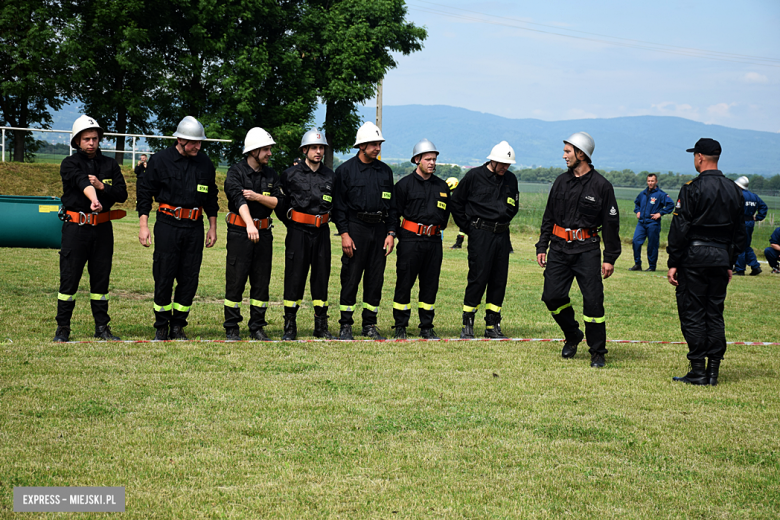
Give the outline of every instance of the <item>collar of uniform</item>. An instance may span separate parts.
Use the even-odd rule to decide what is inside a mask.
[[[648,193],[646,194],[650,194],[654,192],[659,190],[659,187],[657,186],[652,189],[649,188],[649,187],[644,190]]]
[[[246,157],[242,160],[241,164],[243,167],[245,172],[249,175],[262,175],[267,167],[265,166],[261,166],[260,170],[256,171],[248,164],[248,158]]]
[[[177,145],[173,145],[172,148],[174,152],[174,157],[173,161],[176,162],[187,159],[187,156],[184,155],[178,150]]]
[[[419,182],[429,182],[433,179],[434,175],[432,173],[427,180],[422,177],[418,172],[416,168],[413,172],[413,178]]]
[[[723,176],[723,173],[719,170],[707,170],[701,173],[700,172],[699,177],[706,176]]]
[[[578,178],[574,173],[573,169],[569,168],[568,173],[570,173],[570,177],[569,182],[575,181],[583,183],[587,182],[593,177],[592,173],[596,170],[591,166],[591,168],[588,172]]]
[[[95,156],[91,158],[87,156],[86,152],[80,149],[77,150],[77,155],[81,157],[86,160],[95,159],[96,159],[100,156],[102,156],[101,150],[100,149],[96,150]]]
[[[358,162],[358,166],[360,171],[364,171],[370,168],[375,170],[379,170],[378,159],[376,159],[369,163],[363,163],[356,155],[356,161]]]

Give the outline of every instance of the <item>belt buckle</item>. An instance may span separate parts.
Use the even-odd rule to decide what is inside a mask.
[[[319,228],[321,226],[322,220],[322,215],[319,215],[319,214],[315,216],[315,220],[314,223],[315,227]]]
[[[426,230],[425,232],[426,236],[433,236],[434,232],[434,225],[429,225],[424,229]]]
[[[88,223],[88,219],[87,215],[83,212],[79,212],[79,217],[78,226],[82,226]]]
[[[181,220],[181,216],[183,208],[181,207],[175,207],[171,215],[177,220]]]
[[[573,238],[572,229],[570,228],[566,228],[563,230],[567,233],[567,237],[569,238],[566,239],[567,243],[571,243],[573,240],[572,236]]]
[[[573,239],[576,239],[577,241],[584,242],[585,238],[583,238],[583,230],[584,229],[580,228],[578,229],[573,231],[572,235]]]

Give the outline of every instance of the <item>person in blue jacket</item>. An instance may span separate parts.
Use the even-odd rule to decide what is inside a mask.
[[[745,250],[738,255],[734,270],[734,275],[744,276],[747,265],[750,265],[751,269],[750,276],[758,276],[762,270],[754,252],[751,246],[752,236],[756,222],[764,220],[768,211],[768,206],[761,200],[759,196],[753,193],[748,190],[749,179],[745,176],[741,176],[735,182],[742,190],[745,204],[744,209],[744,215],[747,237]]]
[[[770,238],[770,247],[767,247],[764,251],[765,256],[772,270],[772,274],[780,274],[780,266],[779,262],[780,258],[780,227],[775,229]]]
[[[638,221],[633,238],[633,248],[635,265],[628,270],[633,271],[641,271],[641,247],[647,239],[648,271],[655,271],[657,262],[661,227],[661,217],[672,212],[674,208],[674,203],[670,197],[657,186],[657,175],[652,173],[647,176],[647,188],[640,193],[635,200],[635,211]]]

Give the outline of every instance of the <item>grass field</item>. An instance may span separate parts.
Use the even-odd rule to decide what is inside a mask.
[[[671,377],[686,372],[685,346],[650,341],[682,341],[671,285],[658,273],[630,273],[630,246],[625,245],[614,276],[605,282],[608,338],[643,340],[639,343],[610,343],[606,369],[590,369],[586,349],[573,360],[560,359],[561,343],[540,341],[231,343],[204,342],[52,344],[59,259],[56,250],[0,249],[0,518],[12,518],[14,486],[125,486],[128,518],[780,518],[780,364],[777,345],[731,345],[716,388],[672,384]],[[542,271],[534,261],[533,217],[545,195],[522,195],[521,213],[515,227],[503,329],[517,338],[559,338],[560,334],[541,301]],[[137,219],[129,217],[115,224],[116,247],[111,287],[112,330],[125,340],[144,340],[153,337],[151,251],[137,244]],[[728,341],[777,342],[779,321],[774,312],[780,277],[764,275],[733,280],[725,309]],[[192,339],[222,340],[225,226],[220,219],[217,247],[205,251],[198,292],[187,331]],[[466,251],[445,250],[435,329],[443,337],[457,337],[466,275]],[[283,227],[276,227],[269,334],[278,339],[282,326]],[[40,165],[24,172],[14,189],[8,175],[0,175],[2,193],[42,194],[57,176]],[[72,340],[88,340],[93,332],[86,275],[77,298]],[[379,321],[381,330],[390,332],[395,254],[388,262]],[[301,337],[311,338],[311,302],[305,300],[298,324]],[[329,301],[338,303],[338,249],[335,238]],[[571,292],[578,317],[582,301],[576,288]],[[622,227],[623,241],[633,233],[633,222]],[[455,231],[447,230],[444,244],[454,241]],[[336,329],[337,312],[331,312],[331,330]]]

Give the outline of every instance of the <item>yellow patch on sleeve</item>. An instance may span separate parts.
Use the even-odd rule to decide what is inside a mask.
[[[389,192],[382,192],[382,199],[391,199],[391,193]]]
[[[514,198],[508,197],[507,199],[507,203],[510,205],[515,206],[516,204],[516,202]]]
[[[113,179],[103,179],[101,182],[104,184],[108,185],[112,185],[113,183]]]
[[[208,193],[208,186],[206,185],[198,184],[197,187],[197,191],[203,193]]]
[[[327,202],[332,202],[332,197],[329,195],[323,194],[322,199]]]
[[[441,201],[437,201],[437,207],[441,209],[446,210],[446,203]]]
[[[270,196],[272,194],[269,192],[262,192],[262,195],[266,196]]]
[[[440,192],[440,196],[443,197],[447,197],[448,195],[448,194],[444,192]]]

